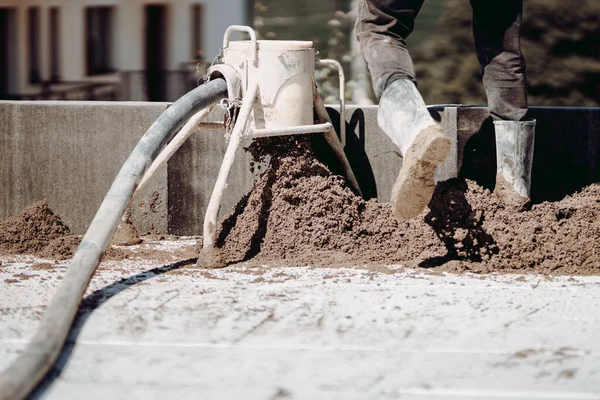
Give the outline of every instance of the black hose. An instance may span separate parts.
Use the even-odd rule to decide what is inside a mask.
[[[142,137],[117,175],[81,242],[70,264],[68,269],[46,311],[37,332],[27,347],[0,376],[0,400],[19,400],[24,398],[33,390],[54,364],[64,344],[84,293],[116,229],[137,185],[152,162],[168,142],[186,122],[194,114],[227,96],[227,85],[223,79],[216,79],[191,91],[179,99],[163,112]]]

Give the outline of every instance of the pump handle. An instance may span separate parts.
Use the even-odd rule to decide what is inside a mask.
[[[245,32],[249,34],[250,40],[253,44],[252,49],[252,53],[253,61],[256,65],[258,58],[258,53],[257,55],[258,46],[256,36],[254,29],[248,26],[238,25],[232,25],[227,28],[224,35],[223,44],[223,48],[227,48],[229,44],[230,38],[232,32]]]

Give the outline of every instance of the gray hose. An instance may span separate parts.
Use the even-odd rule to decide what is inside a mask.
[[[167,143],[189,118],[199,111],[227,96],[227,86],[224,80],[216,79],[191,91],[172,104],[152,125],[138,143],[116,177],[87,231],[72,260],[66,273],[45,313],[37,332],[27,347],[0,376],[0,400],[21,400],[31,392],[54,364],[63,346],[85,291],[117,227],[137,184],[153,161]]]

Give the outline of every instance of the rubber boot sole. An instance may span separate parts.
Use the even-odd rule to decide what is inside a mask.
[[[435,188],[434,174],[438,165],[443,162],[450,150],[450,140],[444,136],[441,126],[435,124],[426,128],[418,134],[413,143],[406,152],[401,169],[392,190],[392,196],[391,200],[395,217],[399,220],[406,220],[411,219],[419,215],[429,203],[433,195]]]

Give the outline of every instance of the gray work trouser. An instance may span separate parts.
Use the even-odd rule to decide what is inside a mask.
[[[481,68],[490,112],[495,118],[517,121],[523,119],[527,109],[525,62],[520,46],[520,34],[523,0],[470,0],[473,13],[473,31],[476,51]],[[413,30],[414,20],[425,0],[359,0],[356,32],[360,50],[367,63],[372,79],[375,94],[379,98],[387,86],[396,79],[410,79],[416,82],[414,67],[406,45],[405,40]]]

